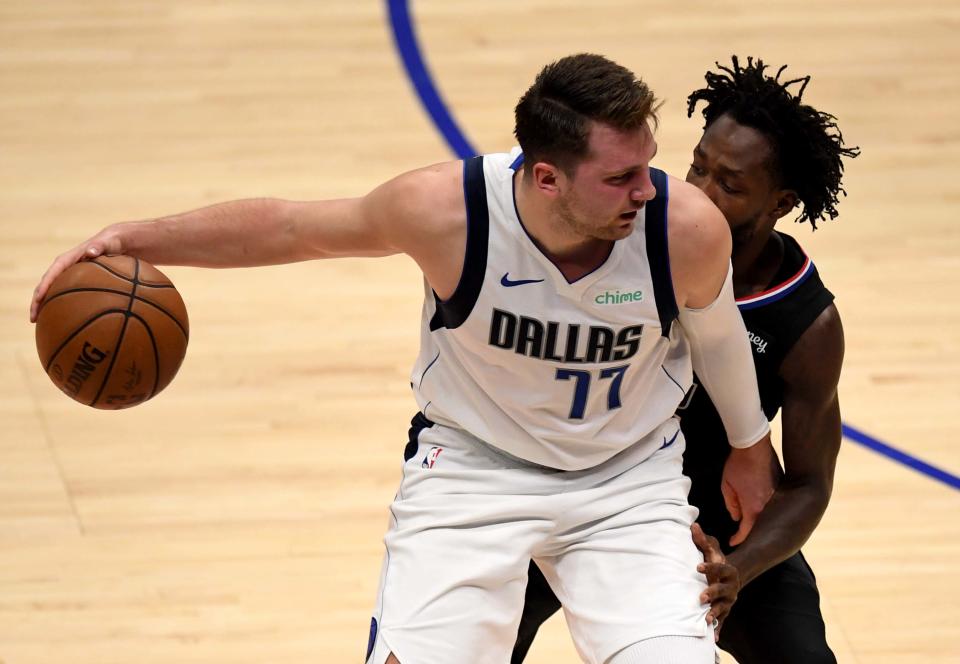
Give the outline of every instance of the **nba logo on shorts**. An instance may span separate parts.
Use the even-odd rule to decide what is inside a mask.
[[[424,458],[421,464],[423,468],[429,469],[433,467],[443,448],[439,447],[432,447],[428,453]]]

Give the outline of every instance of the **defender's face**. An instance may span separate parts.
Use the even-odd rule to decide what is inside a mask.
[[[705,131],[693,152],[693,159],[685,180],[701,189],[724,214],[733,233],[735,243],[749,239],[759,228],[776,219],[770,217],[777,204],[779,190],[768,168],[772,153],[772,148],[767,138],[758,130],[739,124],[727,114],[716,119]]]
[[[657,150],[657,145],[649,126],[630,132],[623,132],[603,124],[593,122],[588,139],[589,150],[587,156],[579,162],[571,177],[565,177],[556,204],[558,213],[579,235],[606,240],[623,239],[632,233],[638,211],[657,194],[650,179],[649,164]]]

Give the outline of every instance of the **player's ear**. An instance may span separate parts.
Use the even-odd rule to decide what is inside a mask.
[[[776,193],[775,206],[770,215],[775,219],[780,219],[796,207],[799,202],[799,198],[795,190],[780,190]]]
[[[533,165],[532,174],[536,188],[549,195],[556,195],[559,191],[559,185],[560,173],[559,168],[552,164],[540,161]]]

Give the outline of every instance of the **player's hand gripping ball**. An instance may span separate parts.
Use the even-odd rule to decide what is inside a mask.
[[[53,282],[40,306],[36,324],[36,342],[41,364],[55,385],[76,401],[100,409],[118,409],[131,407],[150,399],[166,387],[177,373],[185,355],[189,334],[187,312],[181,296],[167,277],[145,261],[128,256],[102,256],[70,266]]]

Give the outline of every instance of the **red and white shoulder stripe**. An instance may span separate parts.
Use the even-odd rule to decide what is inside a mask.
[[[814,265],[808,255],[804,254],[805,260],[799,271],[786,281],[760,293],[737,299],[736,304],[741,311],[751,309],[777,301],[787,296],[803,283],[814,272]]]

